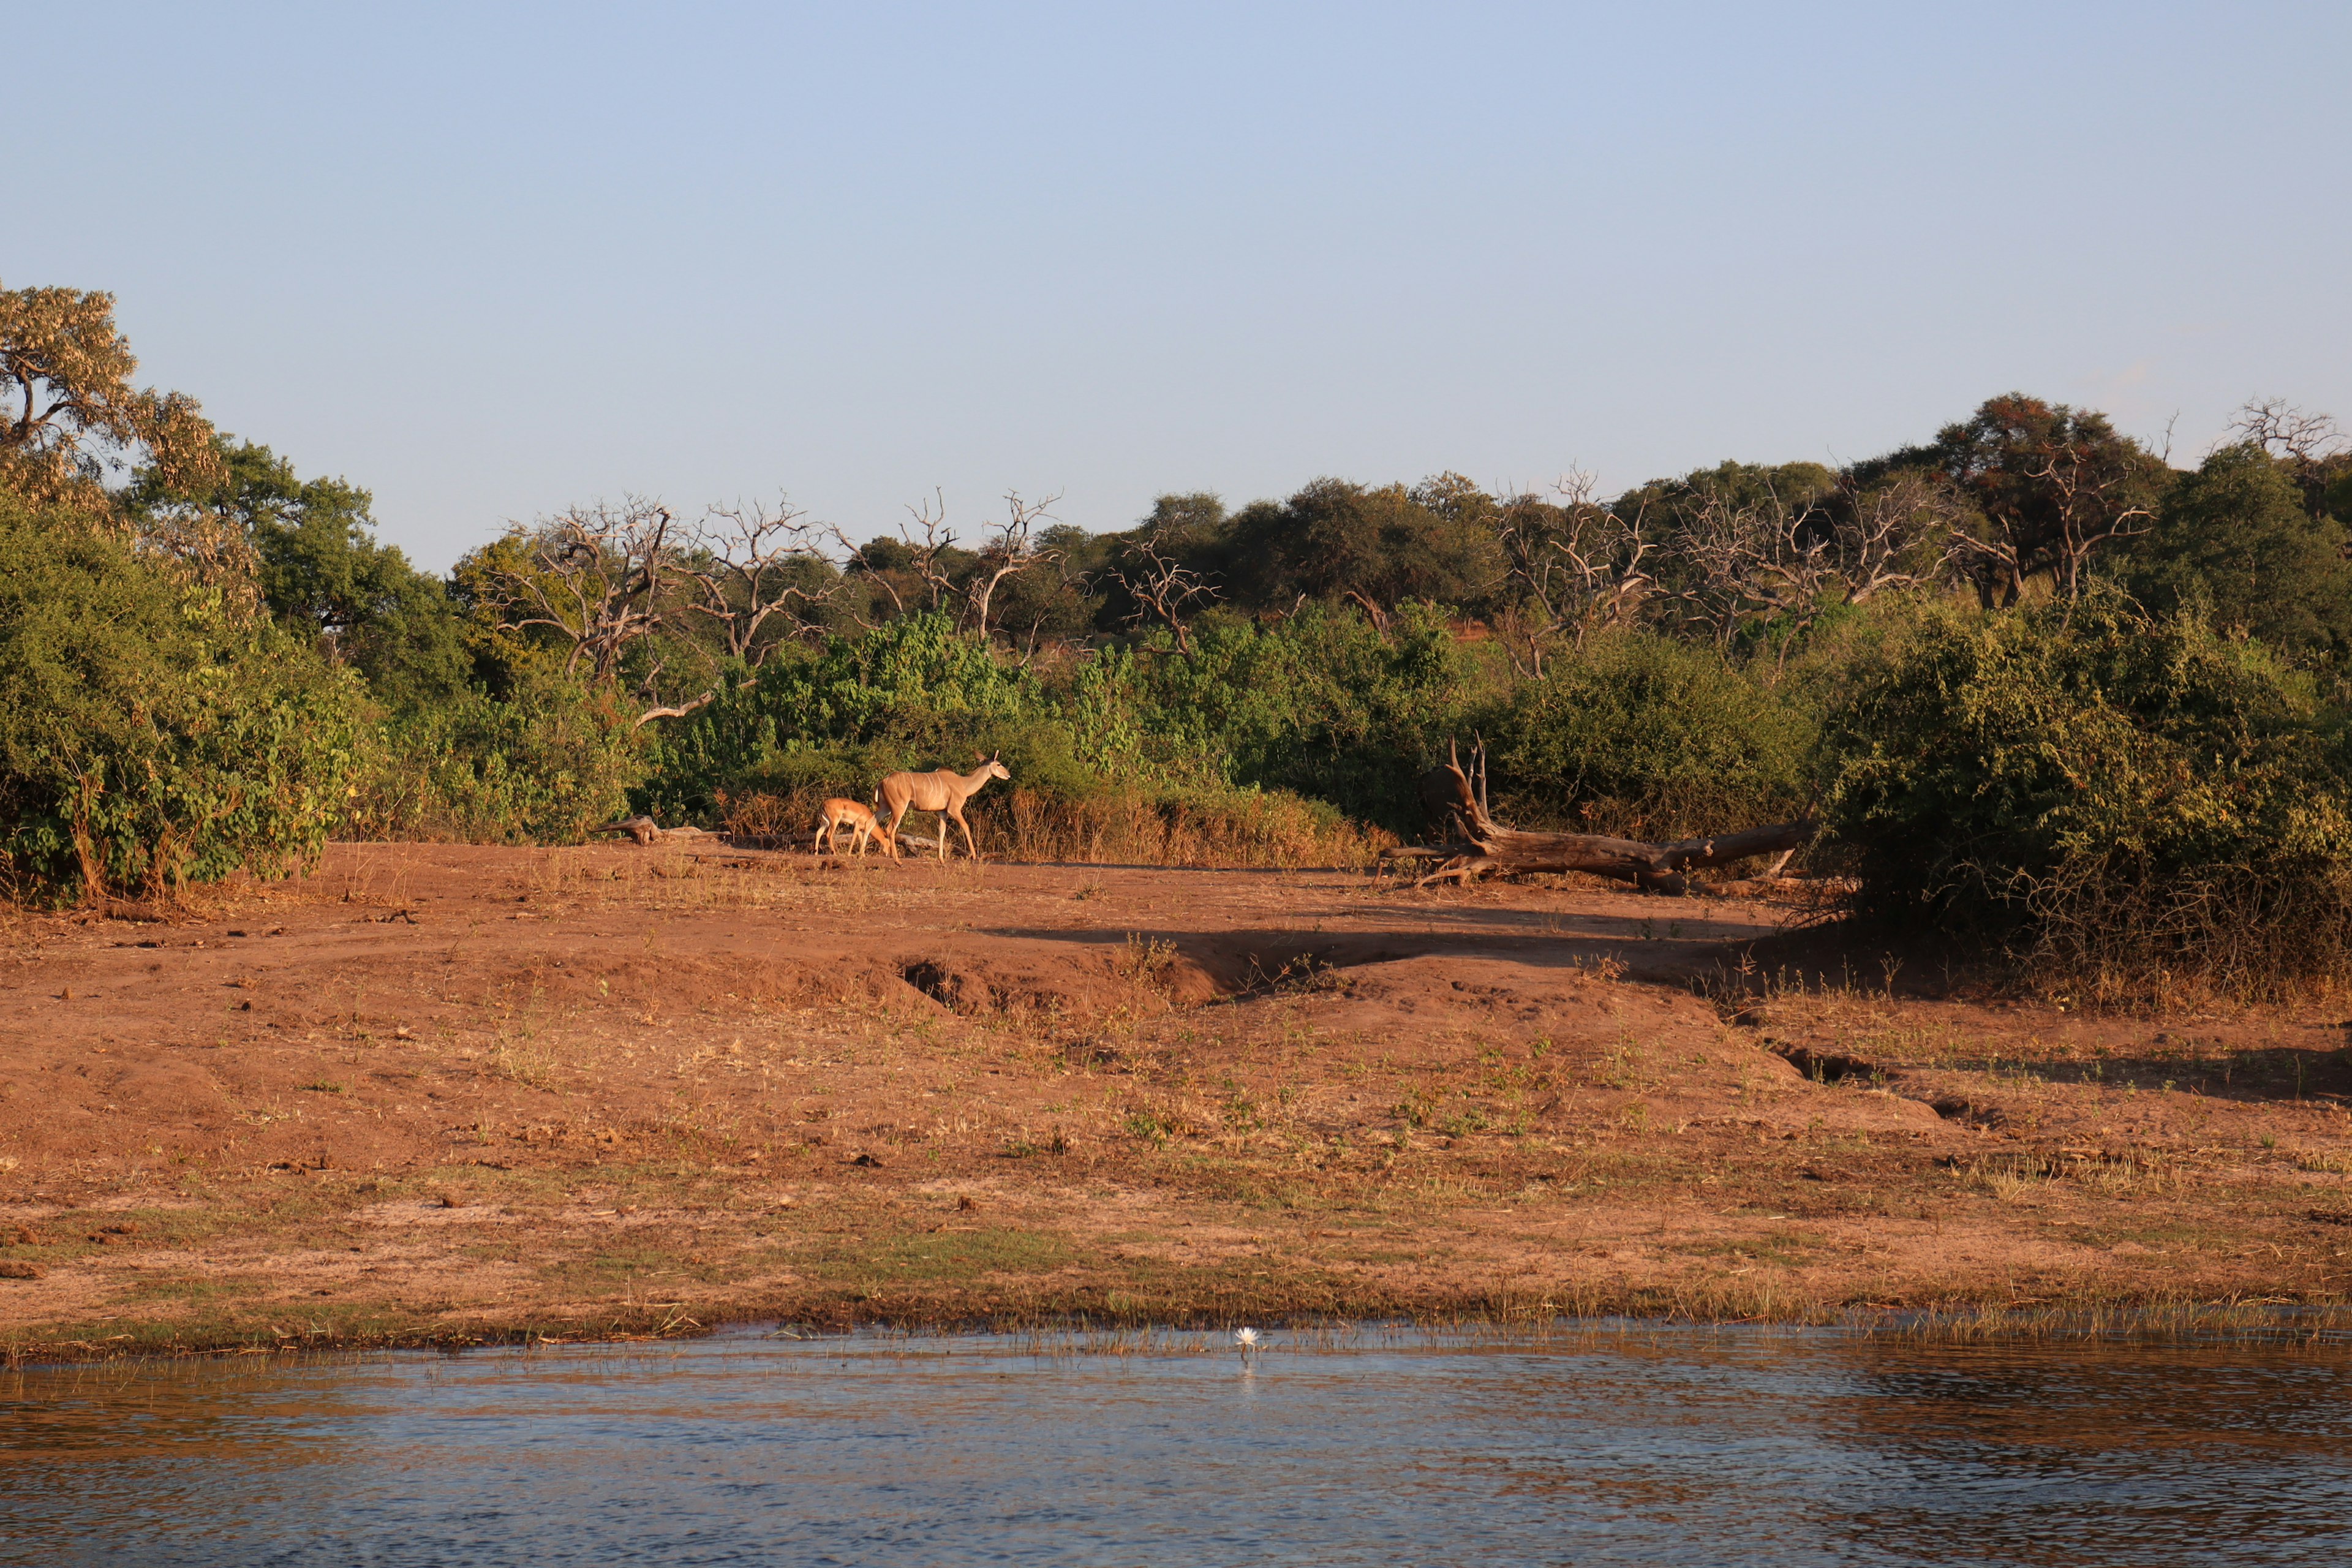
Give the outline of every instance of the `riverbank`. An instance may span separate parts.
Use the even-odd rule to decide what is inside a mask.
[[[929,1324],[1539,1316],[1566,1312],[1811,1320],[1961,1308],[2027,1314],[2213,1302],[2343,1302],[2352,1237],[2352,1084],[2337,1020],[2278,1014],[2135,1019],[1978,998],[1781,931],[1795,911],[1759,902],[1645,898],[1588,884],[1410,892],[1331,874],[871,862],[682,849],[341,846],[303,883],[215,890],[167,921],[16,917],[0,987],[0,1352],[17,1360],[305,1344],[458,1343],[684,1332],[737,1320]]]

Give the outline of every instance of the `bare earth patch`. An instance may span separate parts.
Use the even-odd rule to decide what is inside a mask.
[[[341,846],[302,884],[218,891],[173,922],[16,916],[0,973],[0,1344],[13,1359],[178,1349],[676,1332],[728,1320],[959,1321],[1603,1311],[1796,1317],[1886,1308],[2343,1300],[2352,1234],[2352,1082],[2338,1020],[2274,1015],[2137,1019],[1934,994],[1940,985],[1779,933],[1792,912],[1760,903],[1644,897],[1582,884],[1404,891],[1346,874],[872,862],[682,848]]]

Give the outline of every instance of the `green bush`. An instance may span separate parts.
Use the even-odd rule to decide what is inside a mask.
[[[1496,721],[1489,763],[1496,814],[1517,825],[1664,839],[1787,820],[1800,814],[1807,801],[1806,758],[1813,740],[1813,720],[1803,709],[1711,650],[1639,630],[1596,635],[1574,654],[1558,658],[1541,680],[1527,684]]]
[[[635,799],[666,823],[714,820],[719,795],[758,791],[780,795],[815,785],[864,800],[880,774],[908,766],[971,765],[971,753],[1033,736],[1043,708],[1034,680],[1001,664],[984,642],[958,635],[946,616],[926,615],[893,621],[856,637],[834,637],[814,653],[782,652],[751,680],[740,668],[727,673],[716,700],[683,720],[665,721],[650,750],[648,774]],[[1048,751],[1067,755],[1066,741],[1018,758],[1009,750],[1005,760],[1017,769]]]
[[[1079,671],[1064,699],[1078,755],[1105,769],[1156,784],[1284,791],[1328,802],[1351,817],[1409,833],[1420,821],[1415,779],[1423,761],[1465,720],[1475,673],[1438,608],[1419,605],[1402,605],[1385,638],[1352,612],[1310,606],[1272,626],[1234,619],[1205,623],[1195,634],[1195,653],[1188,659],[1157,641],[1131,650],[1107,650]]]
[[[264,875],[288,875],[312,863],[342,807],[360,742],[361,686],[350,673],[330,669],[299,640],[138,558],[122,542],[72,521],[38,513],[0,491],[0,874],[13,897],[39,900],[135,889],[160,895],[242,868]]]
[[[1860,876],[1863,913],[2002,949],[2118,997],[2189,980],[2242,994],[2272,992],[2335,972],[2352,950],[2352,815],[2340,753],[2309,685],[2257,643],[2219,636],[2194,615],[2149,618],[2119,595],[2101,592],[2084,601],[1999,616],[1923,607],[1874,647],[1860,650],[1844,696],[1825,721],[1825,743],[1843,762],[1827,816]]]
[[[590,829],[625,815],[631,792],[646,773],[646,751],[634,727],[635,711],[609,687],[593,687],[563,673],[551,659],[519,663],[504,699],[474,689],[441,705],[407,710],[385,719],[374,737],[349,816],[354,837],[499,843],[579,842]]]

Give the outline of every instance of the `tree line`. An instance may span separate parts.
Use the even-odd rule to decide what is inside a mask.
[[[933,498],[863,538],[778,500],[686,508],[643,496],[589,500],[503,529],[439,575],[380,541],[370,491],[215,428],[192,397],[142,389],[108,295],[66,289],[0,290],[0,875],[16,898],[105,897],[246,869],[297,868],[330,832],[561,841],[626,809],[710,822],[790,817],[817,791],[860,794],[873,772],[1002,749],[1016,771],[1013,812],[1169,824],[1215,820],[1231,847],[1278,817],[1326,854],[1419,827],[1410,777],[1455,732],[1493,742],[1498,808],[1524,823],[1665,835],[1825,812],[1822,859],[1872,867],[1870,906],[2042,942],[2091,863],[2116,887],[2201,886],[2211,907],[2333,878],[2352,626],[2352,446],[2331,420],[2276,400],[2248,403],[2215,449],[2180,465],[2088,409],[2005,393],[1914,445],[1855,464],[1725,462],[1608,495],[1586,474],[1536,492],[1493,491],[1456,473],[1378,485],[1329,478],[1235,508],[1211,491],[1162,494],[1129,529],[1094,534],[1057,521],[1055,498],[1015,495],[971,520]],[[2060,831],[2103,782],[2008,782],[2036,811],[1980,826],[1965,877],[1943,849],[1885,836],[1948,819],[2020,754],[2114,731],[2105,754],[2143,823],[2177,811],[2184,789],[2157,776],[2195,754],[2244,757],[2235,790],[2135,871],[2116,858],[2123,819]],[[1957,732],[1979,749],[1922,771]],[[2211,878],[2231,865],[2253,879],[2225,898]]]

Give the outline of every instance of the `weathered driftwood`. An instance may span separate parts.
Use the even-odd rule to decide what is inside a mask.
[[[650,816],[637,816],[612,824],[604,825],[587,830],[590,836],[606,833],[625,834],[640,847],[649,847],[659,841],[667,840],[717,837],[711,831],[694,826],[662,829]]]
[[[1461,766],[1457,755],[1423,778],[1424,802],[1450,788],[1452,797],[1443,802],[1463,840],[1444,845],[1392,851],[1393,858],[1440,861],[1436,868],[1418,879],[1417,886],[1446,879],[1465,880],[1488,874],[1579,871],[1625,880],[1652,890],[1677,894],[1688,891],[1687,872],[1768,854],[1792,852],[1813,837],[1817,824],[1808,819],[1666,843],[1647,843],[1606,836],[1517,830],[1495,824]]]

